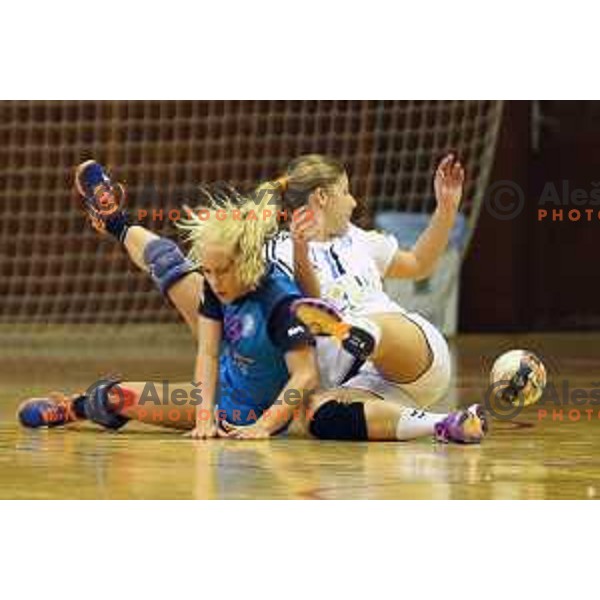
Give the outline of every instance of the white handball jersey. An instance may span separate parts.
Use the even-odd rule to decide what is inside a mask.
[[[363,314],[378,312],[404,312],[399,305],[392,301],[383,289],[382,280],[389,265],[398,248],[398,242],[394,236],[386,235],[373,231],[366,231],[351,224],[346,233],[327,242],[309,242],[310,257],[319,280],[322,297],[333,303],[342,313]],[[281,266],[284,270],[293,276],[293,245],[289,232],[281,232],[266,245],[266,257]]]

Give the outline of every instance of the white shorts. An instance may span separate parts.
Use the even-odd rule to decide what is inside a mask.
[[[439,401],[448,391],[451,377],[451,359],[449,349],[446,341],[442,334],[428,321],[417,313],[404,313],[405,316],[421,328],[429,346],[433,359],[429,369],[414,382],[403,384],[392,382],[384,378],[370,361],[364,364],[358,374],[344,383],[341,387],[348,388],[354,388],[366,390],[386,400],[390,400],[406,405],[424,408],[432,405]]]

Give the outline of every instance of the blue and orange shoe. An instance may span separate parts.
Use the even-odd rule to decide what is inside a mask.
[[[57,392],[55,393],[50,393],[47,397],[33,398],[28,399],[21,403],[17,411],[17,416],[22,425],[29,428],[52,427],[63,426],[76,421],[79,419],[76,413],[74,403],[80,396],[73,396],[69,397]]]
[[[75,172],[75,186],[82,199],[83,208],[94,229],[100,233],[111,233],[121,240],[124,235],[124,230],[126,230],[127,218],[124,208],[126,196],[125,188],[122,184],[113,182],[104,167],[94,160],[88,160],[77,166]]]
[[[367,360],[374,350],[376,345],[376,333],[371,331],[368,320],[358,318],[350,320],[344,318],[335,306],[324,300],[317,298],[302,298],[292,303],[292,311],[299,320],[307,326],[314,336],[330,336],[337,340],[348,353],[360,360]]]
[[[444,443],[452,442],[466,444],[471,444],[480,443],[487,433],[489,428],[487,416],[483,408],[480,404],[473,404],[466,409],[457,411],[451,413],[441,421],[435,424],[434,440]]]

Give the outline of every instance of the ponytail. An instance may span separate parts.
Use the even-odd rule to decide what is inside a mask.
[[[319,187],[327,189],[336,183],[346,172],[344,166],[332,158],[317,154],[301,155],[289,163],[285,174],[272,181],[260,185],[254,192],[257,198],[261,198],[265,194],[270,194],[272,201],[285,216],[280,225],[286,228],[292,218],[295,211],[307,205],[310,195]]]

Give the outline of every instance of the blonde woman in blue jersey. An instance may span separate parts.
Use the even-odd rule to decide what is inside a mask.
[[[101,382],[85,394],[71,398],[31,399],[19,408],[19,419],[26,426],[57,426],[87,418],[110,429],[118,429],[133,419],[156,425],[168,425],[191,430],[191,438],[206,439],[219,436],[237,439],[264,439],[284,431],[303,406],[297,400],[306,400],[319,384],[312,334],[293,315],[291,304],[302,296],[293,281],[275,265],[265,260],[263,249],[266,239],[278,231],[275,219],[252,218],[252,213],[261,208],[249,202],[244,205],[227,199],[219,203],[214,202],[202,220],[190,212],[190,218],[181,225],[184,237],[192,246],[186,261],[202,270],[204,290],[198,318],[198,348],[193,379],[200,395],[179,398],[179,402],[163,397],[160,384],[155,389],[159,406],[144,397],[145,382]],[[188,385],[176,387],[185,394],[190,389]]]
[[[305,398],[318,386],[317,365],[313,348],[314,342],[306,327],[294,318],[291,306],[300,296],[299,290],[290,278],[275,265],[265,260],[263,250],[264,242],[278,230],[274,216],[268,219],[261,218],[262,208],[251,203],[240,206],[230,201],[218,206],[213,206],[204,219],[193,217],[183,225],[191,245],[190,259],[200,266],[205,281],[204,300],[200,309],[199,334],[199,348],[195,377],[203,383],[204,409],[212,413],[215,407],[223,411],[222,426],[232,436],[252,439],[269,437],[287,427],[296,407],[289,399],[291,392]],[[191,436],[200,438],[217,436],[219,422],[198,418]],[[269,410],[276,401],[278,410]]]

